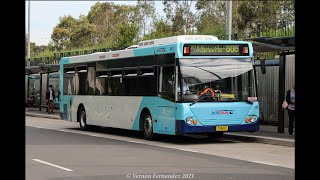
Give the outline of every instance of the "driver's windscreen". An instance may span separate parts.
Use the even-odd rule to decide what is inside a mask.
[[[253,67],[252,63],[250,59],[179,59],[182,77],[183,78],[178,80],[182,81],[182,91],[178,87],[178,92],[183,95],[183,101],[194,101],[200,98],[203,101],[236,101],[247,100],[248,98],[254,91],[253,75],[252,71]],[[208,96],[210,92],[204,94],[200,94],[207,88],[213,89],[215,96],[211,98],[201,98],[201,96]]]

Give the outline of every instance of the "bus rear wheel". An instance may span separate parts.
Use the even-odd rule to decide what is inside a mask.
[[[84,107],[80,107],[78,113],[78,120],[80,127],[81,130],[88,130],[88,126],[86,122],[86,113]]]
[[[153,132],[153,125],[151,116],[148,114],[144,114],[143,117],[143,126],[144,138],[148,140],[154,140],[154,136],[155,136]]]
[[[208,133],[208,137],[211,138],[221,138],[223,136],[223,132],[210,132],[212,133]]]

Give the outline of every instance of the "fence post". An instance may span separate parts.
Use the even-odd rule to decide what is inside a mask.
[[[258,23],[257,26],[257,37],[260,37],[261,29],[260,30],[261,26],[260,28],[260,23]]]

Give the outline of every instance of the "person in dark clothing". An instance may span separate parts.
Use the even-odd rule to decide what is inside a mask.
[[[293,125],[295,118],[295,85],[293,88],[287,91],[286,96],[286,100],[288,104],[288,108],[289,122],[289,135],[292,135],[293,133]]]
[[[54,106],[55,93],[52,87],[52,85],[49,85],[49,88],[46,94],[46,98],[48,105],[48,114],[52,113],[53,114],[54,114],[53,110]],[[50,110],[50,106],[51,108],[51,113]]]
[[[34,93],[32,92],[30,97],[27,99],[26,106],[26,107],[28,111],[30,107],[33,106],[34,106],[35,102],[35,97],[36,97]]]

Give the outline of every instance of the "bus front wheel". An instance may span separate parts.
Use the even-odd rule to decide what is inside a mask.
[[[78,120],[80,127],[81,130],[87,130],[88,128],[88,126],[86,122],[86,113],[84,107],[80,107],[78,113]]]
[[[152,119],[150,115],[148,114],[144,114],[143,119],[143,126],[144,138],[148,140],[152,140],[154,139],[153,126]]]

